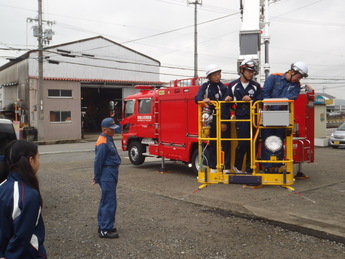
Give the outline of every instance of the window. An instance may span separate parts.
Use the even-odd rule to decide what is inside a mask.
[[[125,102],[125,117],[127,117],[133,114],[134,112],[134,100],[129,100]]]
[[[48,89],[48,97],[59,98],[71,98],[72,96],[72,90],[66,90],[52,89]]]
[[[139,114],[150,114],[151,112],[151,99],[143,99],[139,100]]]
[[[50,122],[71,122],[71,111],[50,111]]]

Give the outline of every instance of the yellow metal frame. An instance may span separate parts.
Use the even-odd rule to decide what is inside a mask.
[[[203,159],[203,155],[199,155],[200,160],[199,165],[198,181],[203,184],[200,189],[210,184],[218,184],[216,183],[230,184],[232,177],[255,177],[261,180],[260,184],[265,185],[279,185],[285,187],[290,186],[294,184],[293,149],[294,111],[294,104],[293,100],[275,100],[265,99],[267,100],[258,101],[254,103],[252,101],[248,102],[243,101],[229,102],[224,101],[211,103],[214,107],[214,112],[213,117],[216,121],[217,127],[216,136],[214,139],[207,136],[209,129],[205,130],[202,123],[203,102],[199,102],[198,108],[199,142],[199,154],[203,154],[203,144],[208,143],[210,141],[216,141],[217,150],[216,155],[217,156],[216,163],[217,173],[210,173],[208,166],[202,164]],[[251,167],[253,171],[252,175],[244,174],[236,174],[231,170],[229,175],[223,172],[224,154],[221,147],[221,141],[230,141],[232,147],[231,154],[235,154],[236,142],[240,140],[245,140],[250,141],[251,154],[256,154],[251,156]],[[285,154],[284,160],[279,160],[273,155],[270,160],[261,160],[256,157],[258,149],[256,144],[259,140],[260,130],[270,128],[285,128],[289,133],[286,137],[284,144]],[[262,114],[262,108],[264,104],[270,104],[274,105],[275,102],[285,102],[288,107],[289,115],[289,125],[285,126],[265,126],[261,124]],[[221,118],[221,107],[223,103],[249,103],[250,111],[250,118],[242,120],[233,118],[226,120]],[[237,138],[234,133],[234,126],[230,138],[221,138],[221,124],[224,123],[232,124],[239,121],[246,121],[250,122],[250,138]],[[286,166],[281,167],[279,173],[264,173],[260,168],[260,163],[273,163],[282,163]],[[231,169],[233,164],[231,160]],[[253,133],[253,128],[255,129]]]

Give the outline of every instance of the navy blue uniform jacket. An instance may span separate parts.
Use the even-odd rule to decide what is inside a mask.
[[[46,258],[46,251],[44,245],[45,229],[43,220],[41,214],[41,209],[39,195],[37,191],[23,182],[17,173],[11,172],[5,181],[0,184],[0,257],[4,257],[7,259],[21,258],[19,259]]]
[[[104,178],[108,177],[117,179],[117,175],[112,175],[117,173],[117,170],[104,170],[108,173],[102,174],[103,168],[107,166],[116,167],[120,165],[121,159],[118,153],[112,137],[105,134],[101,133],[96,143],[95,151],[94,170],[94,179],[96,183],[100,183],[100,179],[107,180]]]
[[[222,83],[221,82],[217,83],[211,83],[210,81],[206,81],[208,82],[203,83],[200,87],[197,94],[194,99],[197,104],[199,101],[203,101],[206,97],[213,101],[224,101],[224,100],[227,95],[227,87]],[[223,104],[222,107],[222,119],[228,119],[230,118],[230,114],[229,107],[227,104]],[[213,107],[212,105],[209,106]]]
[[[244,88],[240,80],[241,79],[238,79],[233,81],[229,84],[228,91],[228,95],[232,97],[234,102],[235,101],[242,101],[242,98],[247,95],[251,98],[253,102],[260,100],[262,100],[262,90],[260,84],[252,80],[250,80],[248,85],[244,90]],[[243,117],[248,117],[250,113],[249,108],[249,104],[247,103],[238,103],[237,105],[236,112],[236,116]]]
[[[271,74],[266,80],[264,84],[263,91],[263,97],[264,99],[269,98],[287,98],[291,100],[296,100],[298,97],[300,92],[301,86],[300,82],[297,82],[293,84],[287,80],[286,81],[285,74],[278,73],[276,74]]]

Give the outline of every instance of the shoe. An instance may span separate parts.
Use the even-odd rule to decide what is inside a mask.
[[[306,175],[301,172],[297,172],[297,173],[294,178],[297,179],[302,180],[307,179],[311,178],[310,177]]]
[[[117,231],[117,229],[115,228],[112,229],[107,231],[110,232],[116,233]],[[98,227],[98,228],[98,232],[100,235],[101,231],[100,227]]]
[[[230,174],[230,170],[229,169],[225,169],[223,172],[226,174]]]
[[[211,169],[210,173],[217,173],[217,169]]]
[[[101,238],[119,238],[119,237],[118,233],[116,233],[108,231],[100,231],[99,236]]]
[[[250,167],[246,169],[245,174],[252,174],[253,172],[253,171]]]
[[[233,169],[236,174],[243,174],[243,171],[239,170],[237,167],[233,166]]]

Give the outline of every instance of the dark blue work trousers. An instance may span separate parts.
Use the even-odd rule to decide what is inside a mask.
[[[118,180],[118,168],[103,168],[103,170],[116,170],[115,177],[109,177],[109,174],[101,174],[104,175],[108,175],[108,177],[101,177],[100,183],[101,191],[101,200],[99,205],[98,216],[98,225],[102,231],[109,231],[115,227],[115,216],[117,207],[117,203],[116,188]]]
[[[238,140],[238,144],[236,148],[235,161],[234,165],[237,169],[242,170],[243,160],[244,162],[244,157],[246,154],[246,166],[245,170],[246,172],[250,172],[252,171],[250,165],[251,158],[250,149],[250,141],[243,140],[243,141]],[[239,121],[240,122],[236,122],[236,126],[237,138],[249,138],[250,136],[250,124],[249,122]],[[236,119],[249,119],[249,117],[236,117]]]

